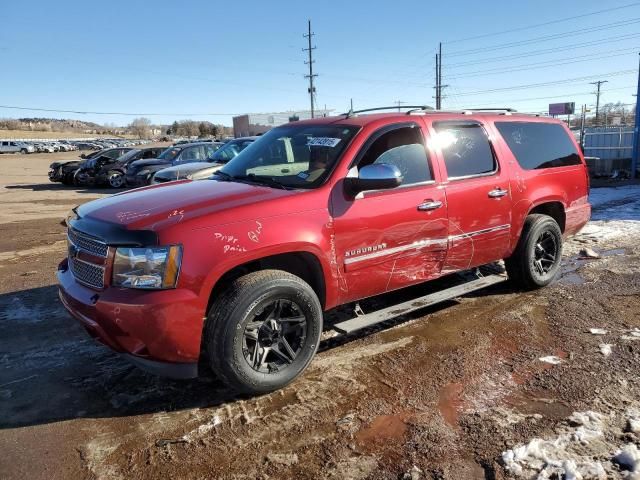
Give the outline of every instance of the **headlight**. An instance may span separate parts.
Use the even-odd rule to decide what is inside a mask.
[[[144,170],[143,170],[137,173],[138,176],[145,176],[149,174],[150,172],[150,170],[146,169]]]
[[[135,248],[121,247],[116,249],[113,267],[113,286],[144,289],[160,289],[175,288],[181,263],[182,246],[167,246],[163,247]]]

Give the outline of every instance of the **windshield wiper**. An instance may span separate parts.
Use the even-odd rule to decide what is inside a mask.
[[[214,173],[214,176],[218,176],[221,177],[222,180],[227,181],[232,181],[236,178],[235,177],[225,172],[219,170]]]
[[[247,182],[259,184],[282,189],[289,190],[290,188],[278,182],[271,177],[263,176],[258,176],[254,174],[247,174],[249,175],[232,176],[231,178],[235,180],[247,181]]]

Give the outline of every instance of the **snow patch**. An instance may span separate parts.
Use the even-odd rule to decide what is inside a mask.
[[[608,333],[607,330],[599,328],[590,328],[589,331],[591,334],[598,335],[605,335]]]
[[[603,480],[615,478],[635,480],[640,479],[640,451],[634,443],[618,444],[616,438],[623,438],[628,442],[623,432],[618,428],[619,422],[615,414],[607,416],[593,411],[575,412],[560,426],[556,430],[556,436],[551,438],[534,438],[525,444],[519,445],[503,452],[502,459],[506,469],[513,477],[544,479],[558,478],[580,480],[594,479]],[[627,432],[632,428],[640,428],[640,410],[635,405],[626,411],[623,418],[627,423]]]
[[[604,344],[604,343],[599,345],[600,352],[606,357],[610,355],[611,355],[613,345],[611,344]]]
[[[539,359],[540,361],[554,365],[558,365],[564,361],[559,357],[555,356],[546,356],[544,357],[540,357]]]

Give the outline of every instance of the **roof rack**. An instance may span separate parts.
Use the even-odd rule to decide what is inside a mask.
[[[446,114],[457,114],[470,115],[476,113],[493,113],[505,115],[510,115],[517,112],[517,110],[510,108],[475,108],[473,109],[447,110],[435,110],[427,112],[421,112],[411,111],[406,113],[412,114],[413,113]]]
[[[430,112],[434,108],[429,106],[423,105],[403,105],[399,106],[388,106],[372,108],[357,110],[350,110],[348,112],[341,114],[346,116],[348,118],[355,116],[360,113],[370,112],[374,111],[404,109],[411,109],[407,113],[415,111],[422,111],[429,110]]]

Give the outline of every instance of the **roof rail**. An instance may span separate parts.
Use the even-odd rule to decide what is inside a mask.
[[[351,110],[340,115],[345,115],[347,119],[361,113],[384,110],[407,109],[412,109],[409,111],[414,111],[421,110],[419,111],[428,110],[433,110],[433,107],[428,106],[424,105],[403,105],[399,106],[388,106],[372,108],[357,110]]]
[[[411,114],[416,113],[431,114],[455,114],[470,115],[476,113],[493,113],[503,115],[510,115],[513,113],[517,113],[517,110],[510,108],[475,108],[471,109],[447,110],[438,110],[422,111],[418,112],[412,110],[406,113]]]

